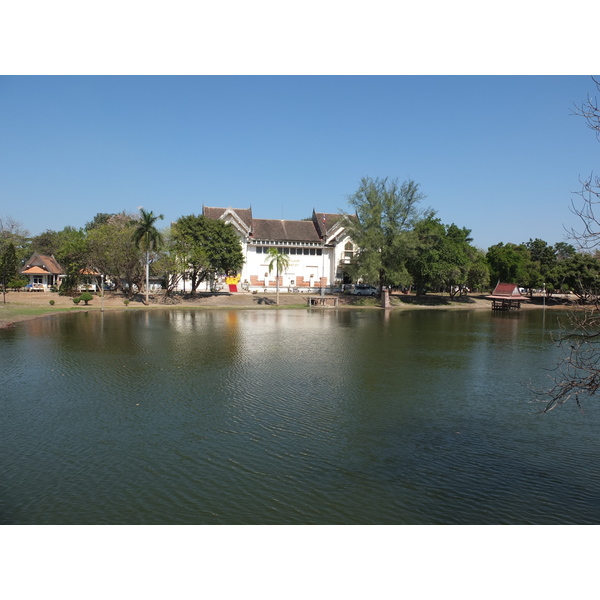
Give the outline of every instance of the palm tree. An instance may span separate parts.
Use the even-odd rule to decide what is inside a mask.
[[[276,304],[279,305],[279,274],[285,272],[289,266],[289,257],[278,249],[273,247],[268,249],[269,261],[269,273],[271,273],[275,265],[276,269]]]
[[[145,251],[146,257],[146,276],[145,303],[149,305],[149,255],[151,250],[156,250],[162,245],[163,241],[162,235],[156,228],[155,224],[157,220],[165,218],[163,215],[154,215],[152,211],[147,212],[144,208],[140,207],[141,216],[139,220],[136,224],[136,228],[133,234],[132,238],[137,248],[141,248]]]

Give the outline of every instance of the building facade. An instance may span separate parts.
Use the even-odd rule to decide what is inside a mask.
[[[32,290],[47,291],[54,287],[59,287],[66,273],[53,256],[48,256],[34,253],[27,262],[21,273],[29,278],[29,282],[27,289]]]
[[[240,274],[240,287],[251,290],[276,288],[276,271],[269,273],[269,248],[276,248],[288,256],[290,266],[279,277],[279,286],[281,291],[312,291],[336,288],[349,281],[344,269],[352,260],[357,249],[347,233],[343,215],[313,212],[311,219],[302,221],[265,219],[257,219],[253,217],[251,208],[245,209],[209,207],[203,207],[203,215],[210,219],[218,219],[231,224],[239,236],[245,261]]]

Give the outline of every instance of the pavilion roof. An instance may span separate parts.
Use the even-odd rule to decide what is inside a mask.
[[[29,274],[34,274],[51,273],[55,275],[60,275],[64,274],[64,270],[62,268],[53,256],[42,255],[37,253],[34,253],[27,262],[24,269],[20,273]],[[41,271],[32,271],[29,269],[36,268],[36,267],[42,269]]]
[[[517,284],[509,283],[500,283],[499,281],[491,295],[486,298],[493,299],[503,299],[524,300],[528,300],[528,298],[520,293],[519,289]]]
[[[20,272],[23,274],[48,274],[49,271],[41,267],[37,266],[33,266],[31,267],[26,269]]]

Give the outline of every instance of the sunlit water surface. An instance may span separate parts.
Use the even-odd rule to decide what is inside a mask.
[[[40,319],[0,332],[0,523],[47,524],[457,524],[600,523],[600,412],[593,401],[585,404],[583,413],[571,405],[541,416],[526,386],[545,384],[557,353],[549,335],[557,330],[556,314],[531,311],[511,315],[463,311],[222,311],[169,310],[144,312],[90,313]]]

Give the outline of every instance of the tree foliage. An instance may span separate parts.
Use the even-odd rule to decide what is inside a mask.
[[[410,253],[412,240],[410,233],[420,218],[434,214],[429,210],[424,211],[419,209],[419,204],[425,197],[419,190],[419,185],[412,180],[408,180],[400,184],[397,179],[364,177],[361,181],[356,192],[349,197],[348,201],[356,214],[346,216],[346,224],[348,233],[359,249],[354,263],[347,268],[355,280],[361,279],[366,282],[390,287],[410,284],[410,276],[408,272],[406,262]]]
[[[30,253],[30,233],[22,224],[11,217],[8,216],[4,218],[0,217],[0,250],[7,244],[12,243],[14,247],[17,258],[20,263],[26,260]]]
[[[524,244],[504,243],[501,242],[489,248],[486,255],[490,269],[490,276],[492,284],[495,285],[498,281],[508,283],[516,283],[522,285],[522,281],[526,278],[526,266],[529,256],[528,251]]]
[[[55,257],[64,270],[66,275],[61,285],[60,292],[63,294],[70,294],[74,292],[81,279],[83,271],[87,268],[89,263],[88,246],[84,229],[76,229],[67,225],[59,234],[59,246],[56,252]]]
[[[58,255],[60,251],[61,239],[60,233],[52,230],[47,230],[31,239],[31,251],[36,252],[43,255],[52,256]]]
[[[438,289],[447,290],[453,297],[466,288],[475,288],[487,284],[489,279],[488,268],[482,253],[471,245],[470,229],[461,228],[454,224],[446,225],[432,215],[417,223],[414,229],[414,241],[411,255],[408,261],[408,268],[418,295],[423,294],[430,289]]]
[[[18,275],[19,263],[17,256],[15,247],[13,242],[9,241],[0,246],[0,282],[2,283],[3,297],[3,302],[6,303],[6,290],[10,281]]]
[[[191,289],[193,294],[201,283],[206,280],[213,282],[220,274],[235,274],[242,267],[244,260],[240,241],[232,225],[219,220],[208,219],[202,215],[187,215],[179,218],[174,224],[172,230],[172,252],[176,255],[172,260],[173,264],[180,264],[187,272],[191,281]]]
[[[144,276],[140,252],[132,238],[132,228],[135,223],[135,217],[125,213],[113,214],[105,221],[87,230],[87,237],[89,256],[89,266],[103,275],[105,279],[114,282],[117,288],[122,288],[122,281],[127,282],[127,288],[130,296],[135,288],[141,289]]]

